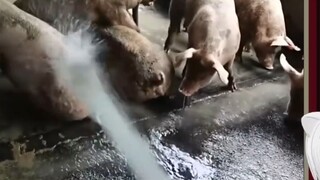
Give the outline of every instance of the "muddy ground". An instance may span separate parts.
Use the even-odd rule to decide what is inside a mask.
[[[132,108],[132,122],[144,136],[160,163],[172,179],[189,179],[200,180],[215,179],[222,180],[237,179],[245,180],[264,179],[299,180],[303,178],[303,136],[301,127],[287,126],[284,122],[284,112],[288,101],[289,85],[288,78],[277,61],[273,72],[266,71],[258,66],[254,56],[245,53],[245,64],[236,63],[234,69],[239,90],[233,93],[226,91],[220,82],[214,83],[200,92],[192,98],[192,104],[184,110],[181,109],[181,99],[161,99],[144,106]],[[67,123],[62,123],[34,108],[23,95],[18,93],[5,78],[0,77],[0,180],[40,180],[44,179],[57,180],[67,180],[134,179],[125,161],[124,157],[115,150],[109,138],[100,131],[100,126],[90,121]],[[151,7],[140,7],[140,26],[143,34],[156,43],[162,46],[166,37],[169,22],[166,16],[160,14]],[[186,46],[186,34],[181,34],[175,46],[175,50],[183,50]],[[25,148],[17,148],[17,144],[25,144]],[[27,152],[20,155],[24,149]]]

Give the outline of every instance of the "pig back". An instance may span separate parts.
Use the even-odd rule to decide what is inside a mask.
[[[107,44],[105,67],[106,72],[114,88],[123,99],[140,102],[159,97],[165,95],[171,83],[171,79],[174,75],[174,70],[170,60],[168,58],[164,51],[156,46],[142,35],[131,29],[123,26],[114,26],[106,29],[104,32],[104,38]],[[153,82],[155,77],[158,73],[162,72],[164,76],[164,82],[159,84]]]
[[[219,0],[214,0],[209,3],[204,5],[198,12],[191,23],[189,29],[189,45],[190,47],[207,49],[209,52],[216,51],[222,51],[223,53],[221,57],[227,56],[228,57],[232,57],[236,53],[239,46],[240,40],[240,35],[239,24],[235,9],[234,0],[227,0],[223,1]]]
[[[235,0],[236,10],[238,16],[240,27],[241,32],[243,37],[250,39],[265,39],[272,38],[275,36],[284,35],[285,31],[286,31],[282,7],[280,0]]]
[[[210,5],[214,8],[219,10],[220,6],[225,6],[229,8],[232,7],[234,8],[234,0],[224,0],[226,1],[220,0],[183,0],[186,1],[182,4],[180,5],[184,5],[186,9],[185,12],[185,17],[186,21],[191,22],[192,20],[202,7],[206,5]]]

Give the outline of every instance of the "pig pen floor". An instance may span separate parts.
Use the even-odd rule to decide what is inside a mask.
[[[141,107],[137,107],[131,110],[134,114],[133,122],[148,141],[157,157],[158,161],[165,169],[172,179],[195,179],[199,180],[216,179],[239,179],[243,180],[254,179],[268,179],[299,180],[303,178],[303,136],[301,128],[286,126],[284,122],[284,113],[288,99],[289,80],[277,62],[275,72],[269,72],[258,67],[248,54],[243,65],[235,64],[235,68],[239,90],[233,93],[225,91],[220,83],[213,84],[193,97],[191,106],[182,111],[179,107],[182,101],[178,100],[162,100],[148,105],[148,110]],[[122,155],[113,148],[112,143],[101,131],[98,125],[90,121],[67,123],[58,122],[35,109],[21,94],[17,93],[5,79],[1,76],[0,97],[0,180],[40,180],[44,179],[57,180],[73,180],[134,179]],[[153,8],[141,7],[140,12],[140,26],[144,35],[161,46],[165,40],[169,21],[166,17],[154,12]],[[180,34],[175,47],[179,50],[185,49],[185,34]],[[24,144],[24,149],[18,146]]]

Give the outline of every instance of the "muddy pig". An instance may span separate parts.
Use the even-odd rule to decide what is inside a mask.
[[[287,108],[288,119],[291,120],[296,120],[300,121],[300,120],[304,113],[304,71],[299,72],[288,63],[285,55],[281,54],[280,57],[280,63],[283,68],[287,74],[288,74],[291,81],[290,98]]]
[[[39,107],[55,115],[68,120],[81,120],[88,116],[88,112],[86,106],[77,99],[65,84],[61,83],[57,78],[51,62],[62,60],[63,55],[67,52],[63,42],[63,35],[55,29],[50,26],[46,23],[31,15],[26,13],[7,1],[1,0],[0,3],[0,63],[3,74],[22,92],[29,96],[30,100]]]
[[[171,84],[171,79],[175,76],[173,66],[166,53],[159,47],[152,43],[142,35],[131,29],[124,26],[114,26],[103,30],[103,37],[106,41],[107,45],[107,52],[105,53],[105,70],[115,91],[119,94],[120,98],[126,101],[137,102],[142,102],[162,96],[166,95]]]
[[[199,0],[195,1],[188,1],[190,7],[190,11],[186,12],[186,20],[190,22],[188,29],[188,49],[181,54],[184,54],[177,57],[173,63],[177,66],[181,65],[183,61],[187,61],[185,72],[183,79],[180,85],[179,91],[186,96],[190,96],[210,83],[216,71],[220,79],[223,83],[227,84],[231,91],[237,90],[232,72],[232,67],[235,55],[239,47],[240,39],[241,38],[238,21],[235,11],[234,0]]]
[[[236,10],[239,20],[241,35],[241,41],[238,53],[236,58],[242,61],[242,55],[243,47],[247,44],[251,42],[256,54],[259,61],[266,69],[271,70],[274,68],[273,65],[277,47],[288,47],[288,48],[296,51],[300,51],[300,48],[295,45],[290,38],[286,36],[286,31],[284,17],[280,0],[235,0]]]
[[[150,0],[79,0],[75,1],[71,0],[17,0],[14,4],[21,9],[35,16],[48,23],[54,27],[59,29],[58,25],[70,23],[68,18],[74,18],[81,21],[88,21],[93,24],[103,28],[114,25],[123,25],[134,29],[140,33],[140,30],[135,22],[139,21],[138,20],[138,11],[137,9],[140,2],[146,4],[150,2]],[[134,8],[133,19],[128,10],[128,9]]]

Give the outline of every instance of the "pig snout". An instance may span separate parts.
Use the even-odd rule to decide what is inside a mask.
[[[257,48],[255,49],[257,57],[259,62],[265,69],[269,70],[273,70],[274,68],[274,62],[275,54],[276,54],[273,49],[274,48],[266,47],[264,48]]]
[[[268,70],[273,70],[274,68],[274,64],[273,66],[274,62],[274,57],[268,57],[269,56],[274,56],[273,52],[272,54],[267,56],[267,57],[263,56],[260,56],[259,53],[257,53],[258,59],[260,63],[264,68]]]
[[[273,70],[274,68],[273,63],[271,62],[264,62],[262,63],[264,67],[268,70]]]
[[[151,78],[150,82],[149,91],[152,91],[148,93],[154,94],[155,97],[162,96],[164,96],[166,93],[166,89],[165,85],[166,81],[165,74],[161,71],[154,73]]]
[[[179,92],[183,94],[183,95],[188,97],[191,96],[199,90],[199,88],[196,83],[197,82],[190,82],[190,81],[188,82],[184,80],[183,80],[178,90],[179,90]]]
[[[126,82],[129,84],[125,88],[125,94],[122,96],[129,96],[126,94],[130,94],[129,99],[136,102],[143,102],[166,95],[167,91],[167,87],[165,75],[163,72],[158,72],[154,73],[148,75],[150,76],[145,76],[141,79],[135,84],[130,84],[130,82]]]
[[[154,2],[152,1],[154,0],[142,0],[141,3],[142,5],[147,6],[152,6]]]
[[[165,80],[165,76],[163,72],[161,71],[154,73],[151,79],[151,83],[155,86],[162,86],[160,85],[164,84]]]

